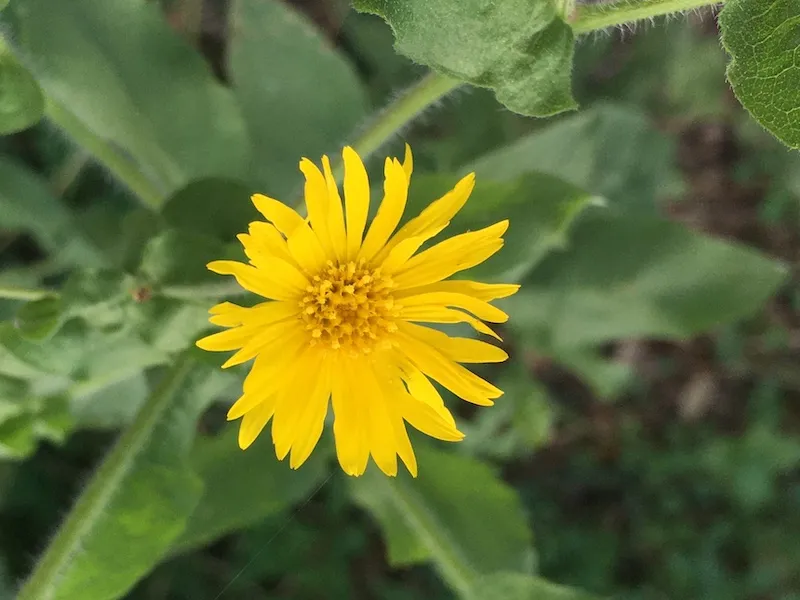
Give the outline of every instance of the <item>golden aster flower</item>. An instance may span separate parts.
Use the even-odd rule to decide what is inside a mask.
[[[405,423],[434,438],[454,442],[464,438],[431,379],[467,402],[489,407],[502,391],[458,364],[501,362],[508,356],[501,348],[476,339],[454,337],[417,323],[467,323],[479,332],[500,339],[483,321],[504,323],[508,316],[488,302],[514,294],[520,286],[445,279],[486,260],[501,248],[508,221],[456,236],[418,252],[422,245],[442,231],[466,202],[475,184],[473,173],[395,232],[405,208],[412,169],[412,155],[407,145],[405,160],[385,159],[384,198],[367,230],[370,196],[369,178],[359,155],[350,147],[344,149],[344,205],[327,157],[322,158],[323,171],[306,158],[301,161],[308,220],[277,200],[258,194],[251,199],[266,221],[251,222],[248,233],[238,235],[250,264],[224,260],[208,263],[214,273],[234,276],[242,287],[268,300],[249,308],[225,302],[212,308],[210,322],[230,329],[198,340],[199,348],[214,351],[238,350],[222,368],[256,359],[243,384],[243,394],[228,412],[228,420],[241,419],[238,440],[242,450],[251,445],[270,419],[277,457],[282,461],[291,451],[290,466],[296,469],[309,457],[321,435],[331,399],[334,413],[333,429],[339,462],[346,473],[357,476],[365,471],[370,454],[384,474],[396,476],[398,455],[414,477],[418,468]]]

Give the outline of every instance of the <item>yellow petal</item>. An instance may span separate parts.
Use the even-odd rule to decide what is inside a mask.
[[[326,181],[322,173],[316,165],[305,157],[300,162],[300,169],[305,177],[305,186],[304,191],[305,201],[308,211],[309,219],[322,247],[329,256],[334,253],[328,226],[329,211],[328,192]]]
[[[370,193],[368,176],[362,160],[354,150],[348,146],[343,149],[344,173],[344,187],[347,228],[347,255],[349,259],[354,259],[358,254],[360,248],[369,210]]]
[[[407,321],[446,324],[466,323],[471,326],[479,333],[493,337],[499,341],[503,339],[493,330],[478,319],[470,315],[459,310],[443,307],[411,307],[409,308],[403,308],[400,312],[401,318]]]
[[[418,369],[410,364],[403,365],[402,374],[402,378],[405,382],[408,389],[408,393],[416,399],[424,403],[433,408],[450,428],[455,429],[455,421],[451,413],[445,405],[442,397],[427,377]]]
[[[265,402],[245,414],[240,425],[238,436],[238,444],[242,450],[247,449],[255,440],[261,432],[273,414],[274,408],[274,403]]]
[[[295,228],[302,224],[304,220],[296,211],[279,201],[261,194],[255,194],[251,198],[257,210],[280,231],[283,235],[287,236],[291,234]]]
[[[292,259],[285,239],[275,226],[270,223],[260,221],[256,221],[249,224],[248,231],[256,250],[260,250],[265,253],[276,256],[281,259],[291,263]]]
[[[504,245],[501,237],[508,227],[508,221],[503,221],[484,229],[459,235],[441,242],[410,259],[393,278],[398,289],[416,287],[436,282],[448,277],[457,272],[474,266],[486,260],[500,249]]]
[[[407,178],[410,182],[413,170],[413,155],[410,146],[407,142],[405,145],[405,153],[403,165],[403,168]]]
[[[330,379],[330,366],[329,361],[323,361],[321,368],[315,375],[316,380],[314,388],[307,400],[304,410],[295,426],[296,430],[292,444],[290,459],[290,467],[297,470],[308,458],[317,444],[321,436],[328,407],[331,390]]]
[[[322,353],[316,348],[309,347],[290,368],[289,382],[281,392],[281,397],[275,411],[275,415],[272,427],[272,437],[278,459],[283,460],[289,452],[293,440],[297,432],[299,422],[313,392],[322,363]]]
[[[380,386],[370,365],[366,364],[358,370],[359,376],[353,382],[354,393],[366,411],[367,417],[366,426],[370,452],[376,464],[387,476],[397,476],[397,446],[394,434],[394,429],[389,411],[386,386]]]
[[[359,476],[363,474],[366,468],[369,456],[369,448],[366,435],[366,421],[363,417],[364,412],[357,399],[353,395],[351,384],[353,377],[346,361],[340,361],[339,365],[335,365],[332,374],[332,401],[335,418],[333,427],[336,447],[337,457],[342,468],[348,475]]]
[[[330,162],[327,156],[323,156],[322,159],[324,175],[328,192],[329,204],[329,230],[332,242],[337,259],[342,260],[346,257],[347,247],[347,239],[344,218],[343,205],[336,182],[331,169]]]
[[[299,320],[294,317],[270,324],[256,330],[237,353],[232,356],[222,365],[223,370],[248,361],[261,354],[274,354],[276,361],[281,358],[308,344],[307,337]]]
[[[409,395],[405,395],[399,405],[403,418],[416,429],[429,436],[445,441],[456,442],[460,441],[464,438],[464,434],[446,422],[439,413],[427,404],[420,401]]]
[[[309,283],[305,276],[299,271],[287,263],[276,259],[269,270],[260,270],[252,266],[232,261],[221,260],[211,262],[206,266],[213,272],[224,275],[233,275],[241,286],[245,289],[269,299],[280,300],[294,299],[303,294]]]
[[[400,323],[400,327],[404,332],[420,341],[437,349],[444,356],[453,361],[461,363],[494,363],[503,362],[508,359],[507,353],[498,347],[479,340],[467,338],[451,337],[442,332],[425,327],[408,323]]]
[[[307,223],[303,223],[288,237],[287,242],[292,258],[308,276],[313,277],[324,265],[327,259],[325,252],[316,234]]]
[[[392,274],[402,269],[411,258],[426,241],[439,233],[444,227],[430,229],[418,235],[403,240],[393,247],[384,260],[380,263],[382,272],[388,274]]]
[[[489,406],[493,404],[492,399],[501,396],[503,392],[491,384],[446,357],[438,350],[401,331],[397,332],[398,350],[426,375],[437,381],[453,393],[466,401],[483,406]]]
[[[404,307],[450,307],[468,311],[484,321],[496,323],[505,323],[508,319],[508,314],[488,303],[465,294],[446,292],[429,292],[403,298],[398,303]]]
[[[510,296],[517,292],[521,287],[516,284],[492,284],[476,282],[468,280],[449,280],[438,282],[415,288],[398,291],[395,295],[396,299],[410,296],[434,292],[441,292],[465,294],[486,302]]]
[[[376,260],[381,261],[396,244],[405,239],[418,235],[422,232],[430,229],[446,227],[458,211],[464,206],[474,187],[475,181],[474,173],[471,173],[458,182],[453,189],[427,207],[416,217],[404,225],[377,256]]]
[[[367,261],[371,260],[387,242],[399,223],[406,206],[408,191],[408,177],[397,159],[391,160],[387,158],[385,164],[384,196],[377,213],[371,224],[358,256]]]

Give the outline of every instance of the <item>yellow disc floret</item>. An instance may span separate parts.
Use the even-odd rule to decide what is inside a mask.
[[[381,268],[371,268],[361,260],[337,264],[329,260],[320,273],[314,276],[301,301],[301,316],[310,335],[312,344],[323,344],[335,350],[341,349],[353,352],[367,353],[386,343],[388,335],[397,330],[396,320],[398,312],[391,294],[393,283],[390,277],[381,274]]]

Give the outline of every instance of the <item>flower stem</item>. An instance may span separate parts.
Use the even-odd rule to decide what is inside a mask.
[[[174,394],[181,386],[192,368],[192,360],[185,354],[170,369],[164,376],[159,386],[150,396],[136,417],[97,470],[87,486],[82,493],[19,593],[16,600],[50,600],[56,597],[58,581],[69,562],[80,550],[85,538],[103,515],[104,510],[112,499],[119,483],[130,469],[142,446],[146,444],[153,429],[171,402]]]
[[[362,158],[366,159],[378,150],[392,137],[433,104],[464,83],[463,82],[431,71],[419,81],[403,92],[392,102],[374,117],[360,134],[356,136],[350,144]],[[343,176],[343,165],[341,156],[334,155],[331,160],[333,174],[337,182],[341,183]],[[292,195],[296,198],[294,205],[299,210],[303,210],[303,192]]]
[[[670,14],[681,11],[697,9],[707,6],[722,4],[724,0],[711,1],[707,0],[623,0],[616,2],[607,2],[596,4],[584,4],[577,6],[570,21],[573,31],[577,34],[586,33],[631,22]]]
[[[46,98],[45,115],[67,134],[76,143],[88,152],[106,168],[147,206],[155,209],[159,207],[164,194],[145,176],[134,162],[123,155],[108,142],[87,129],[73,114],[50,98]]]
[[[49,296],[53,296],[57,295],[57,292],[41,289],[33,289],[9,287],[0,287],[0,299],[14,300],[31,301],[37,300]]]
[[[430,106],[462,84],[463,82],[434,72],[430,72],[418,82],[403,93],[374,118],[367,128],[352,142],[352,146],[364,158],[374,153],[394,135]]]

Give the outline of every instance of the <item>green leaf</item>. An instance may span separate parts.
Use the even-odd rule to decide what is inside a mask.
[[[238,181],[214,178],[194,181],[171,196],[162,209],[161,213],[169,226],[190,232],[214,237],[225,242],[233,241],[236,235],[247,231],[249,222],[262,218],[256,210],[250,199],[255,189]]]
[[[80,519],[81,531],[76,534],[66,527],[59,532],[51,546],[62,552],[46,589],[45,596],[63,600],[104,600],[121,597],[156,564],[182,530],[202,493],[203,483],[191,469],[188,457],[199,414],[228,382],[217,373],[184,360],[157,392],[157,401],[148,403],[145,412],[123,436],[80,498],[70,518]],[[21,599],[30,596],[39,584],[36,578],[39,568],[20,594]],[[59,543],[67,544],[70,548],[59,548]]]
[[[44,109],[44,96],[36,81],[27,69],[21,65],[0,39],[0,135],[6,135],[29,128],[39,122],[42,117]],[[0,10],[4,3],[0,0]]]
[[[583,189],[608,199],[613,205],[640,212],[655,213],[655,201],[674,188],[678,176],[673,167],[673,148],[669,139],[654,129],[648,119],[636,109],[605,105],[601,105],[542,128],[531,134],[474,162],[468,169],[476,171],[479,183],[483,178],[499,181],[514,181],[523,173],[540,172],[559,177]]]
[[[279,197],[295,192],[302,180],[297,167],[299,158],[304,155],[316,161],[324,152],[335,153],[367,112],[365,95],[353,69],[309,22],[285,3],[275,0],[250,1],[236,0],[232,7],[229,63],[236,94],[242,107],[252,137],[253,151],[252,174],[268,195]]]
[[[571,28],[556,15],[553,3],[547,0],[508,0],[500,3],[489,0],[354,0],[355,9],[380,15],[390,24],[395,34],[397,50],[415,61],[445,74],[478,86],[492,88],[500,102],[513,111],[524,115],[544,117],[575,108],[576,104],[571,94],[571,79],[574,38]]]
[[[277,514],[306,499],[320,486],[325,478],[329,453],[318,448],[306,464],[297,470],[291,470],[287,464],[276,459],[273,445],[266,439],[260,439],[245,452],[240,449],[237,442],[238,428],[236,424],[228,424],[222,434],[215,437],[198,439],[191,453],[191,464],[204,483],[205,492],[174,549],[178,553],[208,543],[223,535],[259,522],[271,515]]]
[[[168,298],[154,297],[146,301],[137,304],[133,313],[140,322],[137,330],[142,339],[158,351],[170,354],[181,351],[191,345],[199,338],[199,334],[209,327],[208,320],[208,310],[210,303],[192,304]]]
[[[24,413],[6,420],[0,423],[0,459],[11,459],[18,460],[27,457],[35,451],[37,444],[37,439],[34,431],[35,417],[28,413]]]
[[[66,265],[101,265],[106,261],[92,244],[77,234],[79,230],[72,215],[52,193],[44,180],[21,164],[0,156],[0,212],[3,216],[2,225],[5,230],[18,230],[30,232],[44,249],[52,253],[54,260]]]
[[[414,444],[421,472],[416,480],[404,473],[395,478],[387,478],[375,469],[368,470],[364,477],[351,481],[352,492],[356,501],[370,511],[385,529],[390,559],[393,564],[406,564],[426,558],[433,561],[450,585],[461,592],[467,590],[479,575],[503,569],[526,573],[532,572],[534,560],[531,533],[519,499],[514,491],[497,478],[487,465],[469,458],[433,449],[422,444]]]
[[[758,122],[784,143],[793,148],[800,148],[800,66],[797,60],[798,48],[800,44],[800,5],[794,0],[728,0],[719,16],[723,45],[732,57],[727,72],[728,78],[739,100]]]
[[[213,237],[174,229],[166,231],[153,239],[146,245],[140,267],[140,276],[150,283],[158,285],[170,285],[220,282],[217,276],[207,270],[206,264],[211,261],[226,258],[225,247]]]
[[[649,217],[615,214],[605,211],[587,211],[573,229],[570,248],[564,252],[551,254],[528,278],[517,295],[501,302],[512,316],[509,325],[525,334],[525,339],[539,348],[575,349],[621,338],[648,337],[682,338],[745,317],[758,309],[786,277],[785,267],[755,251],[693,232],[679,224]]]
[[[1,10],[7,6],[10,0],[0,0],[0,10]]]
[[[40,84],[50,98],[75,116],[92,134],[116,144],[139,164],[144,174],[168,192],[199,176],[240,174],[249,157],[245,125],[232,94],[216,81],[201,57],[168,26],[157,4],[143,0],[78,0],[54,3],[50,0],[28,0],[15,4],[18,21],[18,42]]]
[[[479,580],[467,596],[466,600],[538,600],[590,600],[595,597],[574,589],[552,583],[542,578],[517,573],[505,572],[490,575]]]
[[[114,381],[104,380],[100,382],[96,380],[88,380],[71,388],[70,405],[78,427],[92,429],[100,429],[117,428],[130,422],[137,413],[148,393],[147,379],[143,369],[132,375],[118,374],[119,379]]]
[[[132,277],[116,270],[91,268],[73,271],[62,289],[61,297],[70,316],[81,318],[94,328],[112,331],[125,325],[133,301],[132,293],[135,288],[135,283]]]
[[[472,195],[465,206],[453,220],[450,231],[457,232],[479,229],[505,219],[510,221],[503,250],[488,261],[469,271],[469,277],[508,281],[518,281],[552,250],[564,246],[567,240],[568,231],[575,218],[588,206],[599,201],[577,187],[553,176],[537,173],[527,173],[512,181],[500,183],[479,177]],[[435,199],[452,189],[458,179],[455,175],[423,175],[414,178],[406,214],[408,218],[416,215]]]
[[[17,313],[14,322],[18,330],[23,337],[33,341],[44,341],[53,334],[64,321],[64,309],[62,300],[58,297],[47,297],[39,300],[29,302],[23,305]]]
[[[458,450],[474,455],[480,455],[503,459],[508,459],[517,456],[528,456],[550,439],[555,414],[546,389],[542,384],[533,380],[527,371],[528,367],[518,363],[512,363],[506,367],[496,383],[498,387],[504,391],[503,401],[496,404],[491,410],[479,411],[472,420],[467,420],[460,424],[460,428],[466,436],[463,442],[459,444]]]

